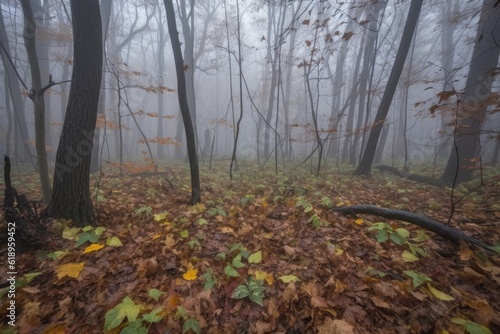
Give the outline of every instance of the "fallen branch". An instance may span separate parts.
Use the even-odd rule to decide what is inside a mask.
[[[471,244],[477,245],[492,251],[492,247],[481,241],[465,234],[461,231],[443,224],[433,219],[410,212],[401,210],[392,210],[380,207],[368,205],[356,205],[354,206],[340,207],[332,208],[332,210],[347,215],[366,214],[378,216],[388,219],[399,220],[414,224],[420,227],[435,233],[446,239],[458,244],[462,240]]]

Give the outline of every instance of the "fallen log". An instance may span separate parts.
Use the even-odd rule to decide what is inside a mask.
[[[428,217],[422,216],[411,212],[400,210],[393,210],[376,206],[368,205],[356,205],[354,206],[338,207],[332,208],[332,210],[346,215],[366,214],[378,216],[388,219],[399,220],[414,224],[420,227],[435,233],[440,236],[457,244],[462,240],[469,243],[482,247],[488,250],[492,250],[492,247],[481,241],[473,237],[467,235],[460,231]]]

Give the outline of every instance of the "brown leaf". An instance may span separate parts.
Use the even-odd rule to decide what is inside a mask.
[[[298,300],[298,299],[295,282],[290,282],[284,292],[283,291],[282,300],[286,303],[290,303],[293,301]]]
[[[324,323],[323,325],[317,327],[318,333],[319,334],[353,334],[354,332],[354,327],[350,324],[344,320],[327,318]]]

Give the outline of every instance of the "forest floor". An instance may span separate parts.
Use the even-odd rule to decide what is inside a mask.
[[[61,220],[48,223],[55,237],[47,242],[49,249],[17,255],[16,333],[304,333],[465,333],[500,333],[500,257],[470,248],[468,244],[457,245],[413,225],[372,216],[346,217],[328,209],[333,206],[368,204],[414,212],[446,223],[450,215],[451,189],[423,185],[374,170],[371,178],[352,177],[352,171],[326,170],[319,179],[304,168],[275,172],[243,163],[230,182],[227,160],[211,168],[201,167],[202,204],[189,206],[190,181],[187,167],[166,162],[160,178],[138,163],[127,163],[123,175],[118,175],[116,166],[108,165],[98,179],[91,179],[97,216],[97,227],[78,229]],[[464,197],[456,206],[450,225],[493,245],[500,241],[500,172],[491,168],[485,171],[485,185]],[[33,200],[40,198],[37,174],[13,170],[13,186]],[[0,332],[15,333],[8,323],[6,287],[0,290]],[[455,189],[455,200],[474,187],[478,182]],[[0,251],[2,270],[6,267],[6,247],[3,242]],[[164,177],[169,177],[175,188],[169,186]]]

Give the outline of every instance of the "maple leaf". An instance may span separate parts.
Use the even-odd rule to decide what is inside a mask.
[[[197,274],[198,270],[194,268],[189,270],[183,274],[183,278],[186,280],[191,281],[196,279],[197,278]]]
[[[60,279],[66,276],[72,277],[73,278],[77,278],[80,274],[81,270],[84,268],[85,264],[86,263],[82,262],[80,263],[70,263],[58,266],[56,269],[56,274],[57,272],[58,279]]]
[[[90,246],[86,247],[82,254],[84,254],[96,251],[101,249],[105,246],[104,245],[98,244],[91,244]]]
[[[127,295],[120,304],[117,305],[112,309],[107,312],[105,316],[105,328],[107,331],[114,328],[118,327],[126,317],[129,322],[135,321],[137,318],[142,307],[134,303]]]

